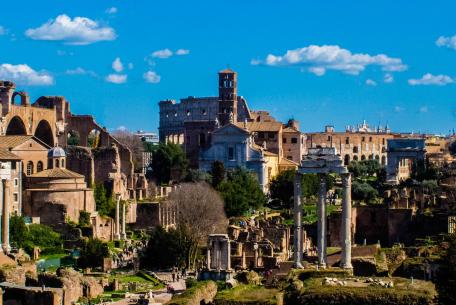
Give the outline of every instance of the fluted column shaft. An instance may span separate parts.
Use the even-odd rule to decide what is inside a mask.
[[[342,235],[342,239],[341,243],[342,247],[341,264],[341,268],[348,269],[352,269],[351,258],[351,214],[352,210],[351,203],[351,174],[342,174],[343,189],[342,212],[342,225],[341,229]]]
[[[294,180],[294,223],[295,227],[294,238],[294,268],[303,268],[302,263],[302,248],[303,244],[302,235],[302,214],[301,191],[301,174],[297,173]]]
[[[120,214],[120,196],[118,196],[116,201],[115,222],[115,239],[118,240],[120,239],[120,222],[119,218]]]
[[[319,191],[317,207],[317,237],[318,259],[318,265],[323,268],[327,267],[326,266],[326,195],[327,193],[326,176],[322,174],[319,177]]]
[[[11,249],[9,241],[9,233],[10,201],[9,195],[10,191],[10,183],[8,180],[4,179],[2,181],[3,196],[2,217],[2,248],[5,253],[9,253]]]
[[[123,203],[122,206],[122,224],[121,239],[125,240],[126,238],[126,203]]]

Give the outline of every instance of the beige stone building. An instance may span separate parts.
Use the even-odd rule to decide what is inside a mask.
[[[22,207],[22,174],[21,159],[16,155],[6,149],[0,148],[0,180],[5,180],[8,182],[7,189],[6,200],[8,200],[8,209],[10,214],[15,215],[21,215]],[[0,198],[3,198],[3,189],[0,189]]]
[[[342,156],[345,165],[348,165],[350,161],[373,160],[378,160],[380,164],[385,165],[387,164],[387,140],[395,138],[397,136],[391,133],[388,128],[377,128],[371,129],[366,122],[355,127],[347,127],[345,132],[336,132],[332,126],[326,126],[324,132],[307,133],[307,148],[332,147],[336,148],[336,152]]]
[[[23,210],[25,215],[33,217],[40,217],[40,223],[47,224],[53,226],[61,225],[69,221],[78,222],[81,210],[90,213],[95,212],[95,202],[92,189],[88,188],[84,176],[72,171],[66,169],[66,155],[64,150],[58,146],[48,151],[48,168],[33,174],[27,176]]]

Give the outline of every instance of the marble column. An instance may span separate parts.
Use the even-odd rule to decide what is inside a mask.
[[[302,216],[301,193],[301,174],[297,173],[294,179],[294,223],[295,227],[294,236],[294,268],[303,268],[302,263],[302,247],[303,243],[302,236]]]
[[[342,208],[342,225],[341,229],[342,235],[342,239],[341,243],[342,247],[341,263],[340,264],[341,268],[348,269],[353,269],[351,262],[351,213],[352,209],[351,202],[351,174],[342,174],[343,189]]]
[[[326,175],[320,173],[319,178],[320,181],[319,186],[319,191],[317,207],[317,237],[318,259],[318,265],[322,268],[326,268],[326,196],[327,192],[326,179]]]
[[[123,203],[122,206],[122,221],[121,234],[121,238],[122,240],[126,240],[126,203]]]
[[[2,248],[4,252],[5,253],[9,253],[11,249],[9,241],[9,224],[10,210],[9,212],[10,204],[10,200],[9,195],[10,189],[10,183],[8,180],[4,179],[2,181],[3,196],[2,217]]]
[[[121,200],[120,194],[117,194],[116,197],[116,209],[115,214],[115,237],[114,237],[116,240],[120,240],[120,222],[119,218],[120,210],[119,212],[120,206],[120,198]]]

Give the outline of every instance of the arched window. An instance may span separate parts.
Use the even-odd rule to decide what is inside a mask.
[[[356,154],[353,158],[354,161],[358,161],[358,157]]]
[[[42,161],[38,161],[37,166],[37,172],[39,172],[43,171],[43,163]]]
[[[64,168],[65,166],[65,160],[62,159],[61,162],[61,167]]]
[[[370,159],[368,160],[373,160],[374,159],[374,155],[372,154],[371,155],[370,154],[368,158]]]
[[[364,155],[362,155],[361,158],[361,160],[366,160],[366,156]]]
[[[353,149],[353,153],[358,153],[358,146],[354,146]]]
[[[347,153],[344,158],[344,165],[349,165],[350,161],[350,157]]]
[[[380,158],[379,155],[375,155],[375,160],[379,161]]]
[[[33,173],[33,166],[34,166],[32,161],[29,161],[27,164],[26,172],[28,176],[32,175]]]
[[[56,159],[55,162],[55,168],[59,168],[60,162],[59,164],[59,159]]]

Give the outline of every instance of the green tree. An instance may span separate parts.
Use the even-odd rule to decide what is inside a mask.
[[[225,211],[228,217],[235,216],[240,216],[245,214],[252,209],[257,209],[263,206],[267,201],[267,199],[259,185],[258,181],[254,175],[246,169],[240,168],[228,173],[227,179],[220,184],[217,189],[220,193],[225,203]]]
[[[363,160],[361,161],[352,161],[348,166],[348,170],[352,173],[355,178],[362,177],[378,175],[381,168],[380,163],[376,160]]]
[[[205,182],[209,183],[212,179],[211,175],[208,173],[204,171],[197,169],[189,169],[184,180],[186,181],[184,182],[190,182],[194,183],[201,182]]]
[[[103,183],[99,183],[95,185],[94,194],[94,196],[96,204],[96,208],[100,215],[114,217],[115,211],[115,203],[113,199],[107,193],[107,191]]]
[[[182,149],[180,145],[170,143],[164,144],[165,143],[160,143],[157,149],[153,152],[152,157],[152,168],[151,177],[157,181],[157,184],[167,184],[171,179],[179,181],[185,176],[187,168],[187,160],[185,154]]]
[[[216,189],[225,178],[226,175],[226,171],[223,163],[224,162],[216,160],[218,161],[213,162],[211,170],[212,180],[212,186]]]
[[[110,256],[109,248],[107,244],[98,239],[94,239],[90,238],[84,242],[81,248],[80,257],[78,260],[79,267],[84,268],[90,267],[92,268],[101,267],[103,264],[103,259]]]
[[[355,181],[353,181],[352,186],[352,197],[354,200],[363,201],[367,203],[373,203],[374,201],[378,196],[378,191],[370,185],[371,184]]]
[[[159,227],[153,231],[150,237],[145,254],[141,261],[143,266],[154,269],[163,269],[178,266],[185,266],[187,261],[186,255],[189,251],[190,244],[184,232],[173,229],[166,231],[161,227]]]
[[[27,238],[28,230],[25,224],[23,217],[17,216],[15,215],[10,217],[10,238],[11,242],[17,246],[19,248],[23,248],[25,244]]]
[[[38,247],[41,249],[41,253],[46,254],[59,253],[63,252],[63,242],[60,234],[56,232],[50,227],[45,225],[37,224],[32,224],[27,226],[28,230],[24,244],[24,248],[28,253],[32,253],[34,247]]]

